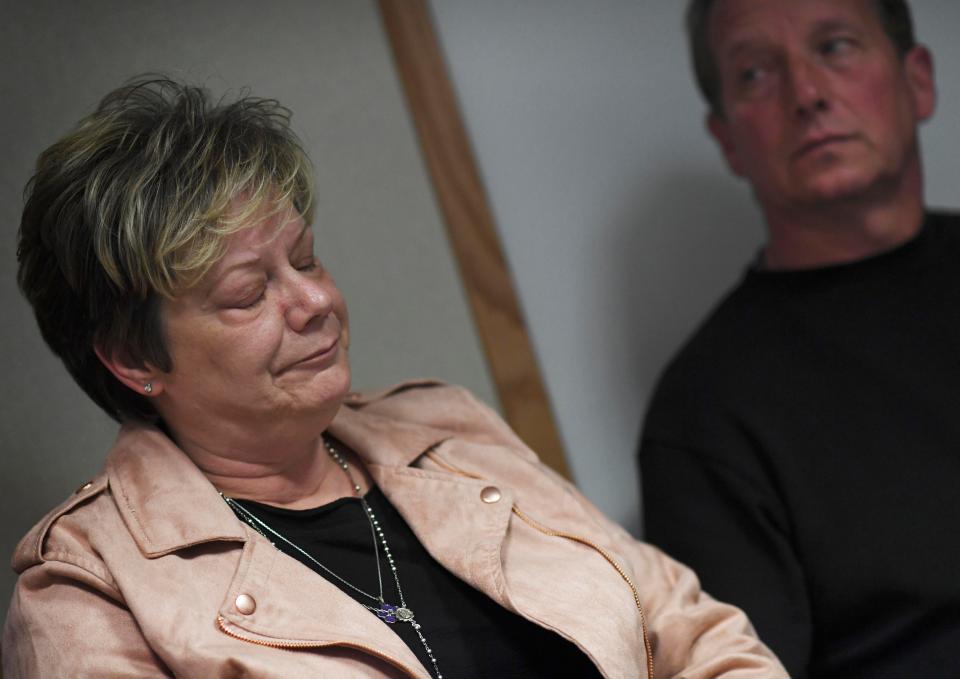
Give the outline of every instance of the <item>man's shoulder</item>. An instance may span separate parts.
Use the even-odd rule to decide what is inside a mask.
[[[662,372],[652,395],[643,426],[643,437],[693,445],[727,435],[738,419],[750,419],[766,407],[764,402],[783,372],[790,369],[782,359],[790,353],[790,332],[781,321],[788,312],[780,308],[774,318],[764,310],[772,304],[763,291],[750,284],[748,275],[720,299],[674,355]]]
[[[926,211],[926,222],[928,227],[932,227],[938,231],[943,237],[960,247],[960,211],[948,209],[937,208]]]
[[[672,357],[661,376],[661,387],[665,384],[684,384],[693,379],[699,385],[707,379],[722,379],[728,372],[740,370],[744,361],[756,356],[756,326],[758,319],[756,308],[755,291],[743,280],[726,293],[699,323]]]
[[[955,227],[960,227],[960,210],[949,208],[931,208],[927,210],[927,216],[932,219],[939,221],[945,224],[950,224]]]

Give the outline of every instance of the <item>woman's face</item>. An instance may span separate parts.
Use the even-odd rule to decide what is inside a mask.
[[[155,401],[160,414],[174,431],[188,433],[211,424],[264,429],[295,425],[295,420],[317,422],[324,428],[336,412],[350,382],[347,310],[340,292],[315,255],[312,231],[291,206],[269,217],[266,211],[254,216],[251,226],[228,236],[225,254],[197,285],[162,306],[161,315],[173,369],[162,376],[163,389]]]

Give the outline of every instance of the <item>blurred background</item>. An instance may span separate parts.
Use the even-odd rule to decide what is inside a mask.
[[[682,26],[682,4],[673,0],[431,0],[429,6],[548,394],[573,479],[600,508],[638,535],[641,516],[634,454],[646,401],[665,362],[723,292],[733,284],[762,241],[761,221],[747,188],[729,175],[703,128],[704,108],[691,81]],[[419,375],[465,384],[496,408],[499,404],[427,172],[375,0],[164,0],[3,3],[0,43],[3,154],[0,160],[0,300],[4,311],[0,347],[3,396],[0,421],[0,559],[5,560],[30,526],[98,471],[117,427],[86,398],[43,344],[29,309],[16,290],[15,240],[24,186],[37,155],[92,109],[104,94],[134,74],[156,70],[203,85],[218,93],[248,88],[258,96],[275,97],[294,111],[293,124],[316,165],[318,254],[337,279],[350,305],[355,388],[373,387]],[[960,209],[960,46],[954,35],[960,23],[960,2],[914,0],[917,34],[934,51],[940,95],[939,112],[922,130],[929,204]],[[0,606],[4,611],[15,576],[6,567],[0,569]]]

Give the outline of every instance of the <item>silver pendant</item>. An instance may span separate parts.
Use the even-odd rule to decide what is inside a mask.
[[[400,621],[407,622],[413,620],[414,616],[413,612],[409,609],[404,607],[398,607],[395,612],[397,617]]]

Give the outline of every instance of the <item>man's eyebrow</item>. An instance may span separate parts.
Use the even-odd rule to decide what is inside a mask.
[[[742,54],[747,52],[762,51],[769,49],[772,41],[762,38],[751,36],[738,39],[729,46],[720,54],[720,58],[728,60],[734,59]]]
[[[828,19],[815,24],[809,34],[812,39],[816,39],[825,35],[840,32],[846,32],[861,35],[865,32],[862,27],[848,21],[840,19]]]
[[[762,36],[750,34],[736,39],[723,50],[719,56],[726,59],[733,59],[743,53],[757,50],[761,51],[771,46],[773,41]],[[847,31],[859,34],[863,34],[863,29],[856,24],[846,20],[837,18],[831,18],[822,20],[814,24],[809,34],[813,39],[837,31]]]

